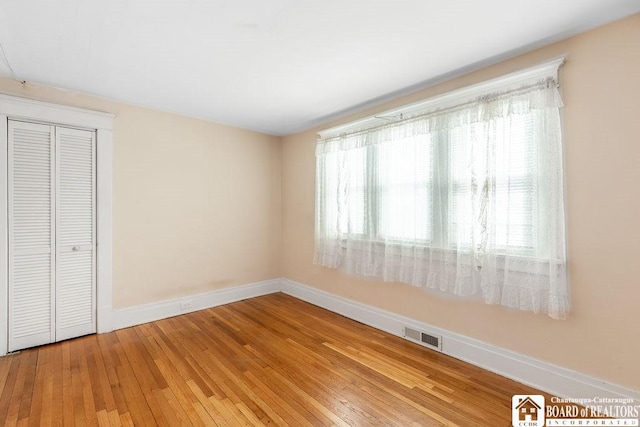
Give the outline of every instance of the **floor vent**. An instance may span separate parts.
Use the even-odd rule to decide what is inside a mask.
[[[404,327],[404,337],[417,342],[426,346],[433,349],[440,351],[442,350],[442,337],[438,335],[430,334],[408,327]]]

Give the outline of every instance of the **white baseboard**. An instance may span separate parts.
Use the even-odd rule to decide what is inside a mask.
[[[503,376],[563,398],[591,398],[596,397],[631,398],[640,403],[640,392],[630,389],[520,354],[393,313],[337,296],[283,277],[281,287],[282,292],[391,334],[402,337],[404,326],[436,334],[442,336],[442,352],[448,355],[496,373]]]
[[[125,328],[187,313],[272,293],[279,292],[281,288],[281,279],[273,279],[265,281],[234,287],[221,289],[199,294],[184,296],[179,298],[114,310],[113,317],[114,330]],[[190,306],[183,309],[182,302],[190,302]]]

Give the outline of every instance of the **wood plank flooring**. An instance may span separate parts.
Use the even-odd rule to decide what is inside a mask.
[[[511,416],[511,395],[516,394],[541,394],[536,390],[279,293],[251,299],[105,334],[89,336],[27,350],[0,359],[0,425],[109,425],[166,426],[189,425],[227,426],[250,425],[330,425],[509,426]]]

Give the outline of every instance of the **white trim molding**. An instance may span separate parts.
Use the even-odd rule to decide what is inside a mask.
[[[196,311],[260,296],[279,292],[281,287],[281,279],[273,279],[255,283],[216,290],[204,293],[179,297],[179,298],[114,310],[114,329],[120,329],[167,318]]]
[[[284,278],[281,287],[282,292],[297,298],[402,338],[405,326],[442,336],[442,353],[522,383],[564,398],[591,398],[595,397],[630,398],[640,402],[640,391],[630,389],[549,363],[545,362],[443,329],[374,307],[351,300]]]
[[[0,356],[7,354],[8,296],[8,240],[7,223],[8,213],[7,172],[8,168],[7,147],[7,120],[12,119],[55,124],[87,129],[96,131],[97,152],[96,179],[97,210],[96,214],[97,268],[97,329],[100,334],[113,330],[112,321],[112,156],[112,129],[115,116],[108,113],[78,108],[8,95],[0,94],[0,268],[0,347]]]
[[[113,126],[114,114],[57,104],[26,98],[10,95],[0,94],[0,113],[4,114],[13,119],[44,122],[59,125],[66,125],[92,129],[102,129],[111,130]]]
[[[113,146],[111,129],[97,128],[97,163],[96,171],[97,203],[96,240],[97,254],[96,258],[97,266],[96,274],[97,284],[96,294],[97,326],[97,333],[105,333],[113,330],[112,319],[112,201],[113,197],[112,184]]]
[[[8,139],[8,124],[7,117],[0,108],[0,144],[0,273],[0,356],[4,356],[7,352],[8,348],[8,262],[9,258],[8,243],[8,147],[7,143]]]

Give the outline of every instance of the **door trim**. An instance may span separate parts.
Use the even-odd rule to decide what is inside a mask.
[[[113,147],[112,134],[114,115],[107,113],[55,104],[13,96],[0,94],[0,272],[0,347],[0,356],[7,354],[8,336],[8,185],[7,179],[8,163],[8,119],[43,122],[52,124],[96,130],[96,197],[97,201],[96,222],[96,310],[97,332],[102,333],[113,331],[112,306],[112,177]]]

